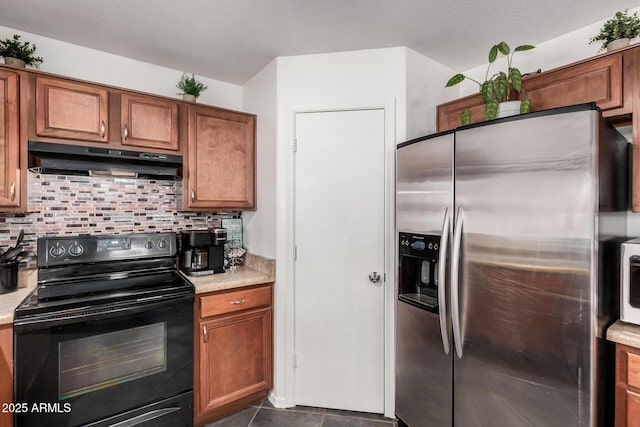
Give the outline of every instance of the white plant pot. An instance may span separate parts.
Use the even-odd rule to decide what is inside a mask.
[[[193,95],[187,94],[183,94],[183,100],[191,102],[196,102],[196,97]]]
[[[503,102],[499,103],[496,118],[500,118],[512,116],[520,114],[520,109],[521,103],[520,99],[515,101],[511,101]]]
[[[9,65],[18,68],[26,68],[26,63],[22,60],[17,58],[11,57],[4,57],[4,61],[5,65]]]
[[[607,44],[607,52],[608,52],[629,46],[630,42],[631,41],[627,38],[622,38],[613,41]]]

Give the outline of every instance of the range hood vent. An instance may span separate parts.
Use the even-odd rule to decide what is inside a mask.
[[[151,178],[169,180],[181,178],[182,162],[182,156],[159,153],[133,151],[109,148],[90,147],[33,141],[29,141],[28,147],[29,153],[29,167],[43,174],[77,175]]]

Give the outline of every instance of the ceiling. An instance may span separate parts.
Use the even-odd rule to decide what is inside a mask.
[[[511,45],[539,43],[610,17],[618,10],[638,7],[637,0],[489,0],[485,2],[473,0],[149,0],[4,0],[0,4],[0,25],[91,48],[236,84],[243,84],[277,56],[283,56],[401,46],[407,46],[457,71],[463,71],[486,62],[489,47],[502,39]]]

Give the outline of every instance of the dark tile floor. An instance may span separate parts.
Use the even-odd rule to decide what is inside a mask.
[[[329,409],[299,406],[287,409],[275,409],[267,399],[260,403],[233,414],[225,418],[206,425],[205,427],[396,427],[397,423],[392,419],[386,418],[378,414],[373,414]]]

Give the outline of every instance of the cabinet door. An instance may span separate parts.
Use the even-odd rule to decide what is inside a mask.
[[[627,390],[626,393],[626,400],[627,404],[626,413],[627,427],[638,427],[640,424],[640,394]]]
[[[56,79],[36,77],[36,135],[46,137],[103,142],[108,142],[108,91],[102,87]]]
[[[0,378],[3,378],[0,382],[0,404],[13,402],[13,332],[11,323],[6,325],[0,325]],[[5,411],[0,409],[0,427],[6,427],[13,426],[13,419],[11,411]]]
[[[187,179],[185,199],[185,208],[198,209],[255,209],[255,115],[246,114],[213,108],[193,106],[189,108],[187,166]]]
[[[199,399],[199,415],[233,403],[238,400],[256,393],[269,390],[272,385],[272,308],[266,308],[223,317],[200,324]]]
[[[178,150],[178,103],[163,99],[149,96],[126,94],[121,94],[121,103],[122,144],[138,147],[155,148],[171,150]]]
[[[2,173],[0,173],[0,206],[9,207],[15,207],[19,206],[20,201],[19,138],[19,106],[18,77],[17,73],[3,70],[0,70],[0,165],[2,168]]]
[[[587,102],[596,102],[600,109],[605,110],[621,107],[623,102],[622,85],[622,54],[615,54],[594,59],[575,65],[565,67],[527,79],[522,83],[531,101],[532,108],[536,111]]]

